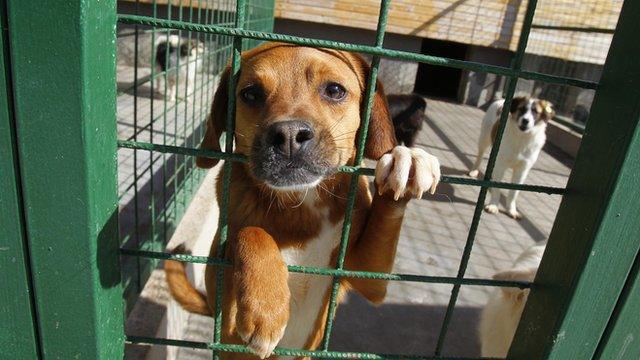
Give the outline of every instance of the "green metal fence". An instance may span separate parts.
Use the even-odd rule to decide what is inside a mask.
[[[221,256],[226,238],[226,213],[231,162],[247,160],[233,151],[229,140],[223,153],[195,149],[195,140],[184,144],[147,141],[137,138],[116,140],[115,44],[115,1],[90,2],[76,1],[40,4],[3,0],[1,5],[3,46],[0,101],[7,102],[0,115],[0,149],[11,155],[0,159],[3,176],[0,183],[0,209],[4,226],[0,227],[0,270],[11,279],[2,289],[0,352],[3,358],[122,358],[124,342],[167,345],[211,349],[216,357],[222,352],[249,352],[245,346],[221,343],[221,291],[217,291],[216,320],[212,343],[125,336],[123,329],[122,284],[120,277],[119,254],[125,259],[170,259],[218,266],[218,275],[227,264]],[[238,0],[231,18],[205,18],[204,24],[189,18],[159,18],[152,15],[121,14],[116,17],[120,23],[183,31],[191,36],[230,36],[232,75],[239,72],[243,39],[269,40],[373,54],[361,135],[355,165],[360,163],[380,56],[504,75],[508,77],[505,109],[509,108],[518,77],[597,90],[592,112],[567,188],[509,184],[490,180],[508,113],[504,111],[483,181],[444,176],[443,182],[481,187],[457,277],[448,277],[351,271],[343,268],[357,177],[373,175],[373,170],[353,165],[340,169],[353,175],[336,269],[289,266],[289,271],[334,277],[326,330],[319,350],[277,348],[274,354],[328,358],[399,358],[402,354],[350,353],[329,351],[332,320],[335,313],[338,279],[348,277],[454,284],[435,353],[411,358],[443,359],[442,350],[461,286],[513,286],[532,290],[509,356],[515,359],[551,359],[632,358],[638,351],[639,324],[631,318],[637,302],[640,225],[637,220],[640,198],[636,188],[640,148],[640,65],[634,60],[639,53],[635,37],[640,30],[635,14],[640,13],[640,2],[626,0],[600,84],[520,70],[537,1],[529,0],[516,55],[508,68],[385,49],[383,43],[390,0],[381,1],[376,41],[373,47],[279,35],[250,29],[252,1]],[[194,155],[225,160],[220,223],[221,243],[216,258],[168,254],[154,247],[120,247],[117,232],[116,146],[159,154],[187,156],[182,164],[185,178],[192,167]],[[562,195],[563,199],[538,276],[533,283],[500,281],[465,277],[487,190],[495,187]],[[234,95],[229,98],[227,134],[233,133]],[[52,26],[42,26],[42,19],[52,19]],[[191,184],[191,191],[199,186],[197,176]],[[67,56],[41,56],[60,53],[68,50]],[[264,1],[262,6],[272,9],[272,2]],[[151,205],[152,220],[159,216]]]
[[[195,168],[194,157],[181,153],[179,149],[194,148],[202,139],[205,119],[210,110],[210,102],[220,75],[232,52],[233,38],[212,34],[200,34],[190,31],[175,31],[135,25],[119,30],[119,48],[128,48],[130,54],[117,54],[131,59],[118,59],[119,63],[129,61],[119,72],[131,77],[118,95],[119,136],[122,148],[119,152],[120,204],[120,236],[123,249],[163,251],[207,172]],[[235,3],[228,0],[196,0],[177,2],[155,1],[147,2],[135,1],[123,2],[120,12],[136,15],[145,13],[155,18],[164,18],[193,23],[209,23],[230,27],[234,25]],[[125,258],[122,263],[127,312],[131,311],[139,293],[157,265],[157,259]],[[247,28],[268,31],[273,29],[273,1],[254,0],[247,2]],[[163,53],[157,53],[158,43],[170,37],[176,38],[175,49],[196,40],[203,50],[188,58],[175,57],[175,63],[164,71],[155,66],[159,57],[169,58],[175,55],[169,46],[163,47]],[[165,146],[175,150],[170,152],[142,151],[136,147],[126,147],[141,142]],[[175,94],[170,95],[167,79],[173,77],[177,84]],[[259,41],[251,40],[243,43],[246,49],[255,46]]]

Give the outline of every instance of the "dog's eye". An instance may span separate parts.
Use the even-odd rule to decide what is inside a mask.
[[[334,101],[339,101],[345,98],[346,94],[346,92],[345,88],[341,85],[337,83],[328,83],[325,87],[323,92],[323,96],[328,99]]]
[[[265,97],[264,91],[260,86],[256,85],[250,85],[240,90],[240,95],[244,101],[250,105],[257,105],[263,102]]]

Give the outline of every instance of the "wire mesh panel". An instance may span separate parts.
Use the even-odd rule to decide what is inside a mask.
[[[212,265],[219,275],[232,264],[222,257],[222,247],[231,240],[227,232],[231,163],[247,163],[247,156],[233,152],[232,141],[225,141],[225,151],[196,150],[221,68],[228,63],[233,76],[241,71],[241,50],[266,40],[364,53],[372,57],[362,115],[364,126],[356,145],[358,162],[337,169],[351,178],[336,265],[328,269],[289,264],[288,272],[327,277],[332,283],[325,331],[319,349],[276,348],[275,355],[344,359],[349,358],[383,359],[392,358],[447,359],[445,347],[450,338],[461,298],[466,290],[491,287],[529,289],[531,293],[509,357],[520,359],[623,358],[638,353],[630,336],[637,332],[636,314],[640,236],[637,175],[640,170],[640,66],[637,61],[640,1],[625,1],[600,82],[523,68],[530,30],[575,31],[572,24],[535,23],[536,0],[530,0],[519,15],[518,36],[503,43],[516,51],[508,67],[386,48],[385,33],[394,12],[390,0],[382,0],[375,10],[375,40],[368,45],[272,34],[272,1],[121,1],[116,20],[115,1],[69,1],[34,5],[31,1],[0,2],[2,61],[2,101],[0,146],[8,155],[0,161],[0,167],[10,176],[2,178],[0,249],[0,268],[14,277],[3,287],[1,315],[13,333],[2,337],[21,342],[0,347],[0,356],[8,358],[122,358],[124,343],[162,345],[211,350],[216,358],[225,353],[249,353],[247,346],[222,342],[221,280],[215,301],[215,326],[205,342],[123,335],[119,254],[122,258],[126,296],[133,301],[159,259]],[[444,176],[441,183],[472,189],[475,199],[461,256],[455,259],[456,272],[451,275],[417,274],[403,271],[387,273],[349,270],[345,264],[357,178],[374,176],[373,169],[360,164],[381,57],[504,76],[506,99],[484,177],[480,181],[459,176]],[[518,184],[494,181],[494,168],[517,84],[522,79],[596,91],[593,113],[584,133],[584,141],[567,187]],[[446,294],[447,305],[433,351],[421,354],[333,351],[337,282],[347,277],[439,285]],[[468,276],[487,190],[492,188],[509,189],[563,196],[558,216],[535,282],[507,281]],[[194,167],[194,156],[224,160],[220,225],[220,250],[211,257],[170,254],[163,249],[203,177]],[[426,10],[438,9],[448,21],[457,9],[482,8],[457,1],[448,6],[438,2]],[[118,63],[118,130],[116,124],[114,24],[120,21]],[[230,96],[227,108],[227,139],[234,135],[234,95]],[[118,206],[116,159],[120,166],[120,210]],[[586,31],[602,35],[601,24],[590,24]],[[234,76],[228,86],[234,91]]]
[[[531,40],[527,48],[527,55],[523,64],[524,69],[562,76],[569,76],[591,81],[599,81],[603,67],[622,6],[623,0],[609,1],[582,1],[579,5],[571,1],[552,1],[546,0],[539,3],[532,31]],[[533,82],[528,82],[522,89],[554,102],[561,123],[581,131],[588,118],[595,91],[591,90]]]
[[[330,48],[372,55],[371,68],[367,84],[361,128],[354,165],[341,167],[339,171],[352,174],[336,267],[331,269],[289,265],[290,272],[333,277],[325,330],[320,348],[316,350],[276,348],[275,355],[308,356],[326,358],[395,358],[407,354],[381,354],[366,352],[342,352],[330,350],[332,330],[340,279],[346,277],[443,284],[451,285],[451,292],[433,353],[409,358],[443,358],[443,352],[462,286],[484,286],[530,288],[531,282],[471,278],[466,275],[488,189],[492,187],[560,195],[565,194],[565,189],[560,187],[517,184],[491,181],[502,137],[509,115],[509,108],[517,89],[518,80],[522,79],[594,90],[598,82],[560,75],[543,73],[522,69],[537,4],[536,0],[528,1],[521,15],[514,14],[521,29],[517,37],[505,41],[505,46],[512,47],[515,52],[509,66],[500,66],[384,48],[384,39],[392,1],[382,0],[378,9],[375,43],[371,46],[275,34],[250,28],[252,24],[271,24],[268,19],[251,20],[251,2],[238,0],[234,7],[234,16],[221,23],[203,22],[186,17],[178,6],[178,16],[159,17],[154,14],[146,15],[139,12],[119,15],[120,24],[175,30],[206,37],[233,36],[233,43],[227,43],[231,65],[230,97],[227,112],[227,137],[234,133],[235,89],[235,78],[241,67],[240,51],[243,47],[242,39],[278,41],[306,46]],[[472,186],[478,190],[470,227],[456,272],[453,276],[438,276],[398,273],[382,273],[347,270],[344,265],[358,178],[373,175],[373,169],[361,166],[372,102],[381,57],[487,73],[504,76],[506,101],[501,112],[494,143],[483,179],[478,180],[454,176],[444,176],[442,182],[446,184]],[[244,345],[225,344],[221,341],[223,276],[224,268],[231,265],[223,256],[224,246],[228,241],[227,209],[229,204],[230,172],[232,162],[247,162],[246,156],[233,152],[232,142],[227,139],[225,152],[218,152],[194,149],[197,142],[164,141],[159,143],[150,138],[131,137],[127,139],[120,139],[119,144],[124,148],[150,152],[163,159],[162,164],[172,155],[181,161],[187,170],[177,170],[179,166],[173,168],[173,173],[186,172],[178,178],[188,178],[187,171],[193,169],[190,157],[177,157],[194,155],[224,160],[221,209],[219,225],[220,242],[214,258],[163,253],[162,248],[144,245],[139,241],[124,246],[123,253],[129,259],[159,259],[208,264],[217,267],[217,285],[214,318],[213,342],[192,342],[174,339],[163,339],[128,336],[128,342],[181,346],[213,350],[216,358],[223,352],[249,352]],[[175,222],[185,205],[174,205],[175,209],[168,213]],[[170,185],[177,193],[177,179],[172,182],[162,182],[162,189]],[[183,128],[175,124],[174,133]],[[139,194],[134,188],[134,203]],[[155,213],[155,206],[150,205],[150,213]],[[140,227],[139,218],[133,229]],[[156,30],[157,34],[170,30]],[[175,100],[178,105],[179,89]],[[188,189],[190,193],[197,185]],[[176,113],[182,112],[175,106]],[[206,109],[204,102],[200,108]]]
[[[123,249],[163,250],[199,186],[205,173],[196,169],[193,156],[175,153],[178,148],[195,148],[202,140],[204,123],[210,111],[210,102],[221,72],[230,60],[233,38],[215,34],[204,34],[187,30],[156,29],[148,26],[122,25],[118,29],[118,131],[122,147],[141,141],[165,149],[174,149],[173,153],[124,149],[119,150],[120,232]],[[141,15],[191,23],[233,27],[236,15],[234,2],[221,0],[195,0],[191,1],[120,1],[119,13]],[[153,260],[126,258],[123,264],[127,300],[132,304],[158,262]],[[247,28],[266,31],[273,28],[273,3],[269,1],[252,1],[247,4]],[[248,40],[243,43],[246,49],[257,45],[260,40]]]

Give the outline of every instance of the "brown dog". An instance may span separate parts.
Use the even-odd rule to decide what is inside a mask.
[[[229,241],[225,256],[233,265],[225,270],[223,302],[223,339],[225,343],[245,344],[260,358],[269,357],[275,347],[316,349],[321,339],[327,314],[331,277],[288,273],[286,264],[330,268],[335,267],[351,175],[338,172],[338,166],[353,165],[369,66],[360,56],[339,51],[270,43],[243,53],[241,70],[237,84],[235,151],[250,158],[247,164],[233,163],[228,217]],[[438,160],[422,150],[397,146],[382,87],[378,82],[373,104],[365,156],[378,160],[375,180],[379,194],[371,195],[366,177],[359,178],[345,265],[345,269],[384,272],[389,272],[392,268],[404,212],[410,197],[420,197],[425,190],[434,191],[440,177]],[[208,265],[205,276],[208,296],[198,293],[187,281],[182,264],[168,260],[166,264],[167,277],[173,296],[189,311],[210,315],[214,306],[216,286],[216,268]],[[226,69],[215,96],[202,148],[219,151],[219,136],[225,129],[229,69]],[[379,303],[385,298],[386,281],[346,278],[341,281],[341,293],[348,288],[354,288],[372,302]],[[197,158],[198,167],[210,168],[217,163],[215,159]],[[227,358],[244,358],[252,355],[227,353]],[[218,180],[218,197],[222,186]],[[213,245],[210,256],[216,253]]]

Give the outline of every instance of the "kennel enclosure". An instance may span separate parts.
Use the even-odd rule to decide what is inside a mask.
[[[128,336],[124,331],[124,285],[120,265],[130,258],[178,260],[228,266],[223,259],[168,254],[160,248],[123,248],[118,230],[117,148],[186,156],[182,163],[187,169],[194,155],[224,159],[227,170],[232,161],[245,161],[245,157],[233,153],[231,140],[223,153],[195,149],[198,139],[176,144],[117,138],[116,122],[115,31],[117,23],[227,37],[233,74],[239,73],[243,39],[274,41],[359,52],[373,56],[363,120],[366,129],[380,56],[508,76],[505,110],[513,97],[518,77],[597,90],[578,156],[566,189],[490,181],[499,146],[493,147],[484,180],[444,177],[443,182],[481,188],[467,241],[456,277],[350,271],[343,268],[350,211],[346,215],[337,267],[329,270],[290,265],[290,271],[333,277],[334,281],[327,327],[320,350],[276,349],[276,354],[330,358],[397,358],[403,354],[348,353],[329,351],[337,281],[341,276],[453,284],[453,289],[437,347],[422,359],[441,359],[447,328],[461,286],[514,286],[532,289],[509,359],[634,358],[639,357],[637,311],[640,300],[638,267],[640,195],[637,191],[640,145],[640,65],[635,60],[639,51],[635,37],[640,30],[638,1],[625,1],[600,82],[596,83],[521,70],[521,66],[537,2],[528,1],[516,53],[510,68],[384,49],[384,34],[391,1],[381,1],[375,45],[365,46],[274,34],[265,29],[249,29],[252,1],[234,1],[226,19],[206,18],[206,23],[195,22],[194,17],[162,18],[151,15],[118,14],[115,1],[24,2],[4,0],[0,3],[2,55],[0,62],[0,174],[0,268],[3,274],[0,354],[14,358],[122,358],[125,342],[208,348],[217,356],[222,352],[248,352],[244,346],[220,343],[220,305],[210,343]],[[532,283],[508,282],[464,277],[488,187],[557,194],[564,196],[537,279]],[[361,131],[355,165],[340,169],[353,177],[373,175],[372,169],[360,167],[367,131]],[[220,223],[223,243],[225,239],[225,209],[230,178],[225,177]],[[230,97],[227,129],[233,129],[234,95]],[[502,112],[496,144],[500,140],[509,112]],[[347,210],[353,208],[354,190],[350,193]],[[204,120],[193,117],[195,129]]]

